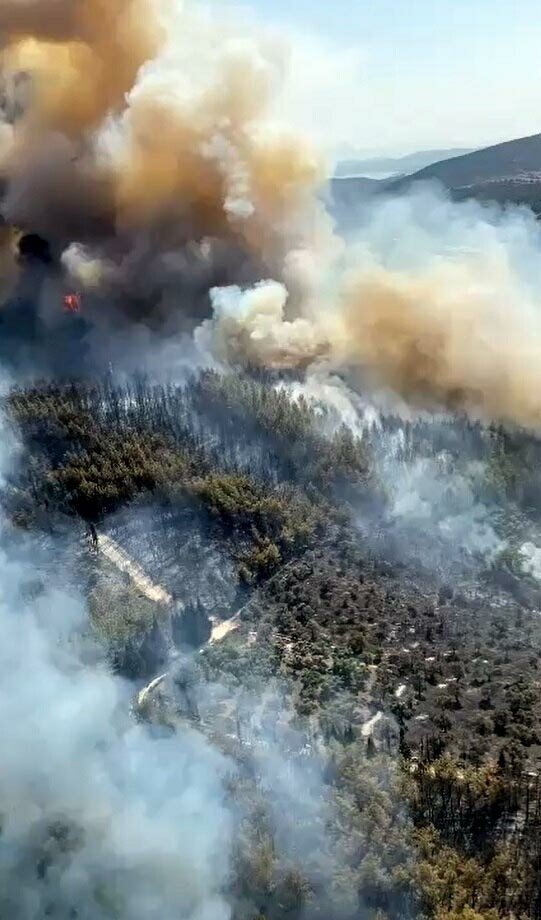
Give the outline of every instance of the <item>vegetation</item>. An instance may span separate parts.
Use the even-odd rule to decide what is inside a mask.
[[[151,388],[141,382],[133,390],[110,386],[49,385],[11,392],[8,402],[9,411],[20,430],[26,450],[23,465],[14,490],[16,500],[13,514],[20,520],[28,508],[35,519],[39,513],[76,515],[87,521],[101,522],[111,513],[145,495],[161,506],[188,509],[204,518],[206,529],[226,540],[245,581],[267,576],[283,561],[311,544],[338,513],[329,503],[329,496],[348,476],[358,489],[364,489],[368,473],[364,446],[342,430],[329,442],[316,433],[316,416],[304,403],[288,413],[285,407],[292,404],[280,393],[263,398],[264,389],[254,382],[239,390],[236,377],[220,389],[212,373],[182,389]],[[218,397],[240,408],[249,397],[253,404],[253,425],[259,426],[261,436],[251,451],[243,451],[242,424],[220,423],[217,408]],[[308,466],[306,455],[319,450],[317,468]],[[277,432],[272,450],[265,433],[275,424]],[[199,406],[208,397],[208,410],[205,415]]]
[[[242,816],[237,833],[231,884],[234,920],[293,920],[297,918],[393,920],[541,920],[541,631],[539,583],[525,575],[519,546],[541,525],[540,442],[522,433],[491,429],[462,420],[436,426],[423,419],[409,424],[390,418],[370,436],[354,437],[326,409],[291,399],[275,381],[209,372],[181,387],[154,387],[142,380],[130,385],[41,385],[11,392],[7,406],[22,440],[22,464],[4,500],[16,522],[55,529],[62,518],[107,526],[124,507],[134,512],[151,505],[168,546],[172,529],[184,535],[171,551],[182,581],[204,554],[181,555],[189,533],[217,552],[216,569],[231,561],[242,588],[220,610],[221,615],[239,611],[240,629],[218,644],[206,645],[216,604],[196,595],[182,618],[144,598],[98,557],[86,570],[91,624],[108,649],[113,666],[128,678],[149,680],[159,672],[172,645],[201,647],[189,674],[175,677],[184,705],[169,706],[163,694],[144,716],[170,731],[190,718],[239,765],[230,786]],[[491,525],[503,544],[495,556],[452,571],[432,568],[422,559],[398,554],[385,513],[385,490],[378,479],[376,458],[398,431],[401,435],[398,462],[441,458],[491,512]],[[327,804],[323,834],[319,816],[307,819],[307,838],[318,844],[290,853],[273,828],[271,795],[262,778],[242,700],[275,686],[286,696],[291,763],[315,759],[323,772],[321,797]],[[198,682],[210,682],[217,697],[202,714],[196,703]]]
[[[429,582],[409,584],[389,568],[361,556],[348,539],[343,544],[309,552],[259,589],[244,612],[245,632],[256,630],[257,641],[248,644],[236,636],[202,654],[207,677],[228,676],[233,686],[252,684],[277,673],[290,684],[298,712],[316,722],[327,747],[329,785],[334,802],[332,836],[340,842],[340,863],[359,909],[378,917],[483,918],[540,916],[540,880],[535,860],[539,858],[541,789],[538,771],[541,748],[541,705],[538,670],[541,629],[538,616],[510,602],[504,610],[480,603],[474,608],[458,593]],[[384,715],[368,737],[362,729],[377,711]]]

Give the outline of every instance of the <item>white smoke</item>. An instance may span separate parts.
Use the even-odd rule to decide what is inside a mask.
[[[21,583],[30,573],[3,552],[0,557],[0,724],[5,746],[0,771],[2,827],[0,868],[2,913],[23,920],[44,916],[49,898],[60,909],[76,908],[82,916],[107,917],[112,904],[117,915],[143,920],[181,915],[190,918],[229,918],[230,911],[220,892],[227,877],[232,828],[231,812],[226,807],[222,782],[228,770],[225,760],[198,735],[188,730],[171,737],[152,738],[142,726],[135,724],[126,716],[130,690],[98,664],[85,664],[78,653],[76,637],[84,625],[85,606],[73,596],[48,587],[39,599],[28,603],[16,600]],[[51,845],[51,828],[60,823],[75,840],[40,879],[36,864]]]
[[[100,917],[121,916],[136,920],[180,916],[196,920],[227,920],[231,911],[222,893],[228,877],[234,819],[225,797],[224,782],[232,766],[198,734],[188,728],[171,736],[152,735],[129,715],[132,688],[111,674],[88,637],[86,604],[63,574],[64,547],[57,544],[54,555],[41,548],[36,537],[21,539],[3,518],[0,522],[0,728],[4,742],[0,772],[0,913],[16,920],[35,920],[47,915],[53,904],[56,916]],[[4,426],[0,459],[2,484],[17,459],[17,444]]]
[[[214,318],[210,324],[214,349],[231,361],[274,367],[306,367],[325,358],[330,371],[349,374],[380,395],[394,393],[397,401],[430,410],[459,409],[475,417],[538,429],[541,425],[539,358],[541,346],[541,233],[531,212],[516,208],[507,211],[471,203],[455,204],[436,188],[423,188],[399,198],[373,202],[366,206],[366,213],[345,253],[338,253],[331,269],[322,275],[299,314],[289,319],[287,291],[267,281],[262,289],[270,296],[264,298],[259,285],[248,289],[233,288],[213,294]]]
[[[307,354],[312,358],[325,348],[324,342],[318,338],[318,332],[307,319],[301,318],[286,321],[285,316],[288,293],[284,285],[274,281],[262,281],[254,287],[244,291],[236,286],[213,289],[210,293],[214,313],[213,320],[205,321],[195,333],[196,343],[223,361],[233,363],[239,361],[277,368],[290,365],[292,360],[297,364],[301,363]]]

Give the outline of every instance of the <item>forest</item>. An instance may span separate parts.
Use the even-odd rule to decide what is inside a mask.
[[[122,386],[108,378],[90,383],[37,383],[12,389],[4,400],[7,416],[20,445],[20,461],[5,482],[2,501],[16,533],[40,533],[45,541],[66,536],[87,593],[90,627],[105,650],[111,669],[140,688],[166,667],[173,647],[184,655],[172,687],[154,689],[137,711],[142,722],[174,734],[180,725],[193,724],[237,765],[230,792],[242,806],[229,893],[235,920],[285,920],[289,918],[472,920],[541,917],[541,619],[541,585],[524,566],[520,548],[539,528],[541,443],[528,435],[461,419],[402,421],[388,416],[353,433],[330,406],[291,396],[287,377],[207,371],[174,386],[156,385],[142,378]],[[321,768],[325,817],[315,816],[312,843],[286,852],[273,830],[257,741],[243,701],[272,686],[285,701],[288,757]],[[496,543],[490,554],[477,547],[454,559],[440,522],[425,524],[424,539],[443,548],[432,565],[421,537],[417,547],[396,511],[396,482],[420,462],[444,469],[447,500],[455,482],[467,480],[469,500],[483,504]],[[112,535],[181,602],[182,613],[149,601],[104,558],[87,550],[83,535],[89,525]],[[41,870],[45,879],[68,846],[69,828],[51,826]],[[209,643],[213,618],[238,618],[238,628],[219,642]],[[384,460],[398,431],[400,446],[390,473]],[[404,540],[412,552],[398,552]],[[220,686],[217,697],[204,689]]]

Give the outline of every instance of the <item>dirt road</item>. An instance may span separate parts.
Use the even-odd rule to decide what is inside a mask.
[[[131,559],[119,545],[111,538],[105,535],[99,535],[98,550],[114,565],[121,571],[128,574],[133,583],[146,597],[155,602],[167,605],[173,605],[173,597],[162,587],[153,583],[138,563]]]
[[[172,606],[174,602],[172,595],[163,587],[153,582],[147,575],[140,565],[136,562],[109,536],[100,534],[98,538],[98,551],[119,570],[127,574],[139,591],[152,601],[168,606]],[[238,615],[228,620],[221,621],[215,617],[211,618],[212,626],[212,631],[209,642],[213,644],[222,640],[239,626],[240,619]]]

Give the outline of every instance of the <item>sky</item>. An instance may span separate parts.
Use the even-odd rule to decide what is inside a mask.
[[[248,0],[244,4],[260,21],[287,34],[290,50],[291,81],[285,104],[295,119],[331,152],[360,151],[399,154],[427,148],[477,147],[541,131],[541,56],[539,44],[541,9],[538,0]]]

